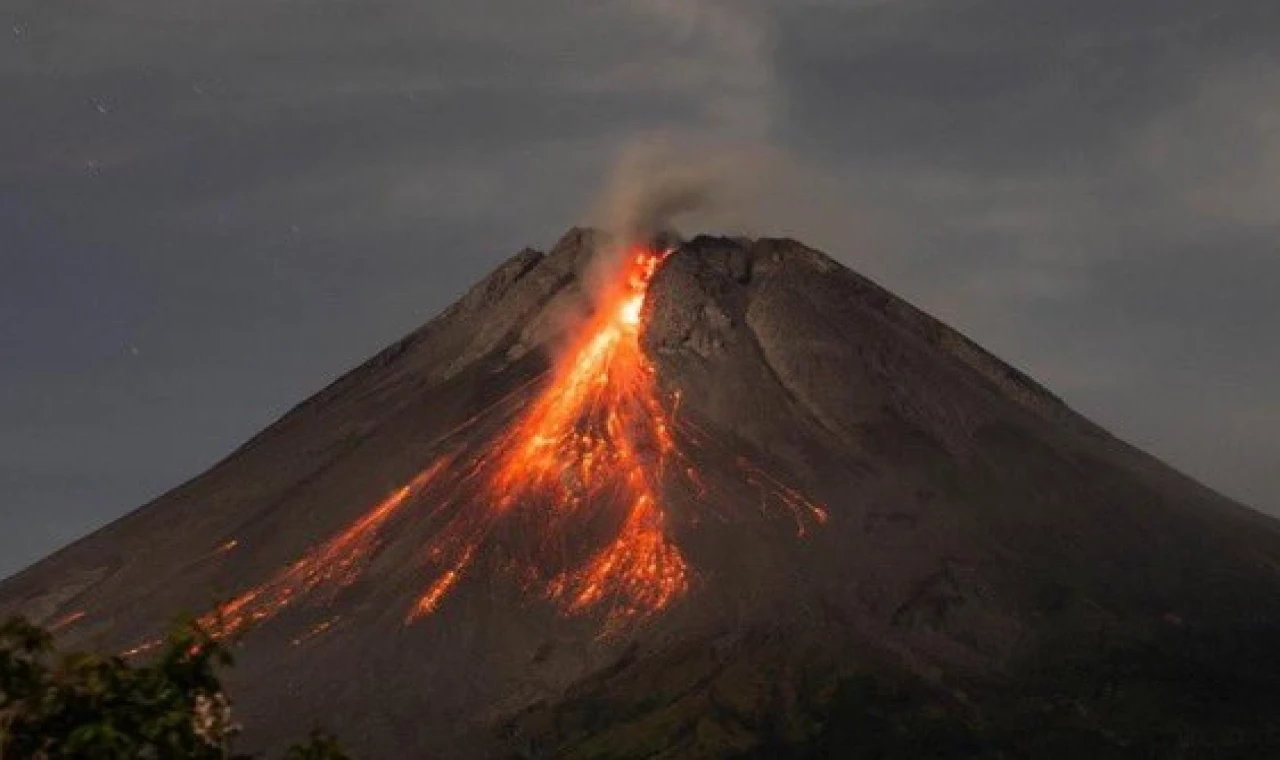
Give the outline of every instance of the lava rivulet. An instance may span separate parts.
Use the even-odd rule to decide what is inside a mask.
[[[350,585],[357,579],[377,547],[383,527],[416,494],[424,490],[449,464],[448,458],[441,458],[407,484],[389,496],[351,525],[283,570],[266,583],[249,590],[200,619],[201,624],[222,634],[236,633],[257,622],[275,615],[305,595],[323,588],[338,590]]]
[[[711,501],[706,480],[697,470],[698,437],[677,435],[674,397],[665,397],[641,341],[646,290],[668,252],[637,247],[624,257],[618,274],[538,385],[524,387],[479,415],[440,443],[447,452],[362,517],[270,578],[207,615],[202,621],[222,632],[239,632],[325,590],[330,598],[359,581],[395,519],[425,527],[419,558],[424,576],[422,592],[405,618],[411,622],[436,612],[482,562],[487,571],[508,575],[520,589],[553,602],[569,615],[599,611],[607,631],[665,610],[688,590],[694,572],[673,536],[667,492],[679,490],[691,502]],[[745,459],[739,463],[739,480],[758,491],[767,507],[792,515],[802,536],[807,524],[820,525],[827,517],[824,509]],[[480,423],[498,420],[497,435],[475,435]],[[512,402],[524,402],[522,410],[512,413]]]

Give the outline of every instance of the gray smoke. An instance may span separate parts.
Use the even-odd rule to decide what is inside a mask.
[[[781,181],[790,183],[788,190],[796,190],[797,164],[770,142],[779,112],[770,6],[757,0],[634,0],[631,6],[638,22],[652,25],[671,46],[662,52],[664,65],[675,72],[674,81],[687,83],[687,95],[696,115],[694,121],[673,129],[636,136],[621,150],[591,212],[591,223],[610,232],[618,248],[686,227],[726,233],[744,233],[764,206],[770,209],[769,219],[777,219],[775,203],[765,204],[764,195],[776,196]]]
[[[680,127],[636,136],[621,149],[591,209],[590,224],[609,233],[611,243],[588,280],[590,288],[609,280],[627,247],[685,230],[754,235],[753,220],[776,220],[788,201],[779,202],[780,195],[793,196],[801,187],[799,166],[770,141],[779,110],[771,26],[767,6],[754,0],[635,0],[632,6],[638,21],[655,25],[672,47],[664,56],[664,64],[676,71],[675,81],[688,83],[690,103],[695,107],[696,120]]]
[[[653,135],[634,140],[621,151],[597,199],[591,222],[627,243],[660,233],[674,231],[683,226],[697,224],[703,229],[742,232],[777,198],[777,190],[797,191],[810,173],[791,159],[788,154],[763,142],[750,140],[734,141],[684,133]]]
[[[667,140],[650,138],[629,144],[623,151],[606,182],[593,215],[593,223],[609,233],[618,248],[649,241],[659,234],[673,231],[678,220],[714,209],[719,190],[723,187],[717,168],[702,161],[691,161]]]

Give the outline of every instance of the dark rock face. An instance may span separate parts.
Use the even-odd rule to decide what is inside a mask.
[[[1013,756],[1257,756],[1280,751],[1273,722],[1280,700],[1280,524],[1217,495],[1104,433],[1037,384],[958,334],[823,255],[791,240],[698,238],[680,245],[654,277],[646,303],[644,345],[665,391],[679,394],[678,417],[705,436],[696,465],[718,495],[712,504],[678,488],[668,494],[668,521],[696,576],[686,596],[658,617],[606,638],[589,617],[567,617],[478,571],[429,620],[406,626],[403,611],[421,589],[419,550],[430,520],[410,513],[380,547],[362,579],[339,594],[309,599],[247,634],[233,688],[250,739],[266,747],[322,722],[368,758],[416,755],[594,757],[959,756],[1005,751]],[[270,575],[353,520],[431,461],[459,423],[537,378],[567,324],[592,307],[583,286],[599,236],[574,229],[548,254],[522,251],[440,316],[301,405],[207,473],[0,585],[0,612],[21,611],[46,621],[84,610],[84,622],[65,631],[70,643],[125,647],[149,636],[178,610],[201,611]],[[755,508],[739,464],[745,456],[829,507],[828,523],[798,536],[794,523]],[[466,433],[482,443],[502,419]]]

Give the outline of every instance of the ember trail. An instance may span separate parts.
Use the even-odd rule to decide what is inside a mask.
[[[524,589],[558,604],[566,614],[600,612],[607,632],[662,611],[689,589],[693,572],[671,534],[663,496],[667,479],[682,478],[703,490],[693,461],[674,435],[673,399],[660,394],[654,367],[645,354],[640,339],[647,288],[668,253],[637,246],[628,252],[611,284],[525,407],[486,446],[443,454],[410,481],[343,530],[278,573],[207,616],[205,622],[227,633],[240,631],[321,590],[335,594],[358,580],[382,541],[382,534],[397,516],[409,509],[427,509],[434,526],[423,550],[424,589],[405,617],[409,623],[435,612],[484,556],[490,559],[485,568],[499,567]],[[742,479],[795,518],[799,532],[826,519],[825,509],[745,462]],[[526,551],[518,554],[492,539],[496,529],[534,536],[534,547],[586,547],[579,551]],[[501,402],[472,421],[510,412]]]

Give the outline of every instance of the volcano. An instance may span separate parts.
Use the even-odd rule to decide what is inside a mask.
[[[976,344],[817,251],[791,240],[706,237],[620,246],[601,233],[574,228],[548,252],[520,251],[439,316],[294,409],[203,475],[0,584],[0,613],[22,613],[56,629],[65,642],[145,656],[175,612],[188,611],[237,644],[231,694],[251,745],[268,749],[322,724],[363,757],[898,757],[1037,756],[1257,757],[1280,749],[1280,523],[1217,494],[1118,440]]]

